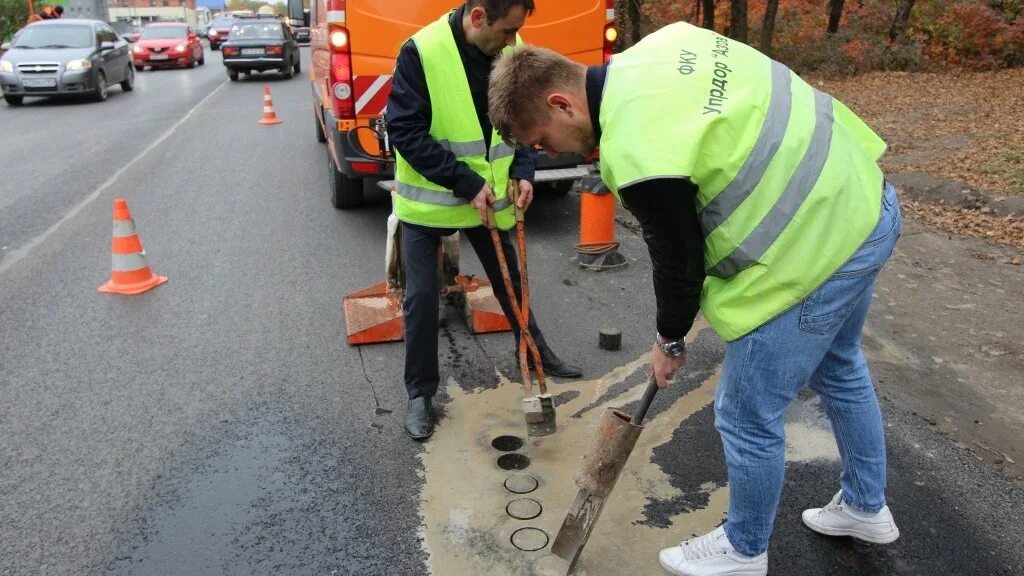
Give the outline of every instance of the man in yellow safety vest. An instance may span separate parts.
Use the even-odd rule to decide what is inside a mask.
[[[521,191],[520,206],[527,209],[533,197],[534,152],[525,150],[515,151],[495,133],[487,117],[487,79],[494,57],[518,42],[518,31],[534,8],[534,0],[469,0],[462,6],[417,32],[400,50],[387,109],[389,135],[397,153],[394,210],[402,225],[402,251],[406,274],[406,288],[403,306],[406,344],[405,383],[409,399],[405,423],[406,432],[414,439],[423,440],[434,432],[430,401],[438,388],[438,294],[437,261],[439,238],[460,231],[471,241],[518,342],[518,331],[488,229],[482,226],[488,209],[493,209],[517,298],[520,284],[515,248],[506,231],[514,225],[514,211],[506,193],[510,179],[517,179]],[[562,377],[580,377],[580,369],[561,360],[550,350],[531,313],[529,329],[541,353],[544,374]]]
[[[875,543],[890,543],[900,535],[885,501],[886,455],[879,405],[861,348],[861,335],[878,273],[891,254],[901,229],[898,199],[877,165],[886,144],[842,103],[810,86],[787,68],[743,43],[679,22],[651,34],[604,66],[587,68],[545,49],[520,46],[499,60],[491,76],[489,102],[492,123],[502,135],[524,146],[539,145],[551,153],[589,154],[600,147],[602,180],[638,219],[651,252],[657,308],[657,332],[651,353],[652,368],[660,387],[686,362],[684,339],[699,309],[728,344],[715,400],[716,426],[722,439],[728,471],[730,499],[727,523],[710,533],[662,550],[658,561],[669,573],[689,576],[766,575],[767,548],[783,484],[786,408],[805,384],[818,393],[833,426],[843,464],[841,488],[828,505],[803,512],[803,523],[821,534],[851,536]]]

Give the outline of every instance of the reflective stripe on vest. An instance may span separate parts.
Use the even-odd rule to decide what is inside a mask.
[[[396,185],[396,193],[407,199],[427,204],[439,206],[461,206],[470,204],[470,201],[448,192],[443,192],[427,188],[415,186],[407,183],[398,182]],[[492,208],[497,211],[503,210],[512,204],[507,196],[497,199]]]
[[[514,155],[515,151],[514,148],[503,142],[500,142],[489,150],[488,160],[492,162],[506,158]]]
[[[815,111],[815,123],[809,146],[796,168],[784,191],[770,211],[758,225],[740,244],[736,249],[708,271],[710,275],[724,278],[734,275],[757,261],[776,240],[810,193],[818,179],[828,156],[833,127],[832,98],[826,94],[814,89]],[[770,119],[766,119],[761,134],[777,130],[767,127]],[[782,126],[777,129],[781,134],[785,132],[785,120],[775,119]],[[750,192],[737,191],[736,196],[746,197]],[[729,191],[731,185],[713,200],[717,200]],[[760,168],[759,177],[767,167],[766,162]],[[753,190],[756,180],[748,189]],[[787,100],[789,87],[787,82]]]
[[[711,200],[700,212],[700,219],[705,235],[709,234],[726,220],[754,190],[780,146],[785,135],[792,105],[791,82],[790,72],[787,66],[772,60],[772,92],[766,116],[755,144],[750,154],[736,176],[721,193]]]
[[[447,140],[439,140],[438,144],[447,151],[451,152],[456,156],[483,156],[486,152],[486,144],[484,139],[467,142],[451,142]]]

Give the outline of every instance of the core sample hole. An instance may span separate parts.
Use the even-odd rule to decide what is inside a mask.
[[[511,453],[500,456],[497,460],[497,463],[499,467],[505,470],[522,470],[527,468],[530,464],[530,459],[524,455],[516,453]]]
[[[518,437],[509,435],[497,436],[491,443],[491,446],[496,449],[503,452],[510,452],[520,449],[524,444],[524,440]]]
[[[539,483],[536,478],[528,474],[513,474],[505,480],[504,485],[508,491],[517,494],[524,494],[532,492],[538,488]]]
[[[542,505],[536,500],[528,498],[512,500],[506,507],[506,512],[510,517],[521,520],[529,520],[538,517],[542,512]]]
[[[548,543],[548,535],[541,529],[530,527],[517,529],[511,536],[511,543],[517,548],[523,551],[533,551],[540,550],[546,547]]]

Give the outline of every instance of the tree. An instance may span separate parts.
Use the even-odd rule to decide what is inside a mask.
[[[28,4],[26,0],[0,0],[0,41],[6,41],[7,37],[25,25],[29,14]]]
[[[844,0],[829,0],[829,14],[827,26],[827,34],[832,35],[838,31],[844,5]]]
[[[778,5],[778,0],[767,0],[760,40],[761,51],[765,54],[770,56],[772,52],[772,42]]]
[[[894,42],[902,38],[906,31],[908,25],[911,12],[915,0],[899,0],[897,6],[895,15],[892,26],[889,33],[889,41]]]
[[[642,37],[641,20],[641,6],[644,0],[627,0],[627,11],[631,29],[631,36],[630,45],[635,44],[640,41]]]
[[[738,41],[746,43],[748,36],[747,9],[747,0],[730,0],[730,16],[729,37]]]
[[[703,18],[702,27],[713,31],[715,22],[714,20],[715,14],[715,0],[702,0],[703,4]]]

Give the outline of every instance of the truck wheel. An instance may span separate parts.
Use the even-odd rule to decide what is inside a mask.
[[[363,183],[362,179],[351,178],[337,170],[334,164],[329,151],[327,152],[327,165],[328,165],[332,205],[337,209],[344,209],[358,207],[363,203]]]
[[[328,142],[325,134],[319,117],[317,116],[322,113],[318,108],[314,110],[314,118],[315,130],[317,142],[322,143]]]

